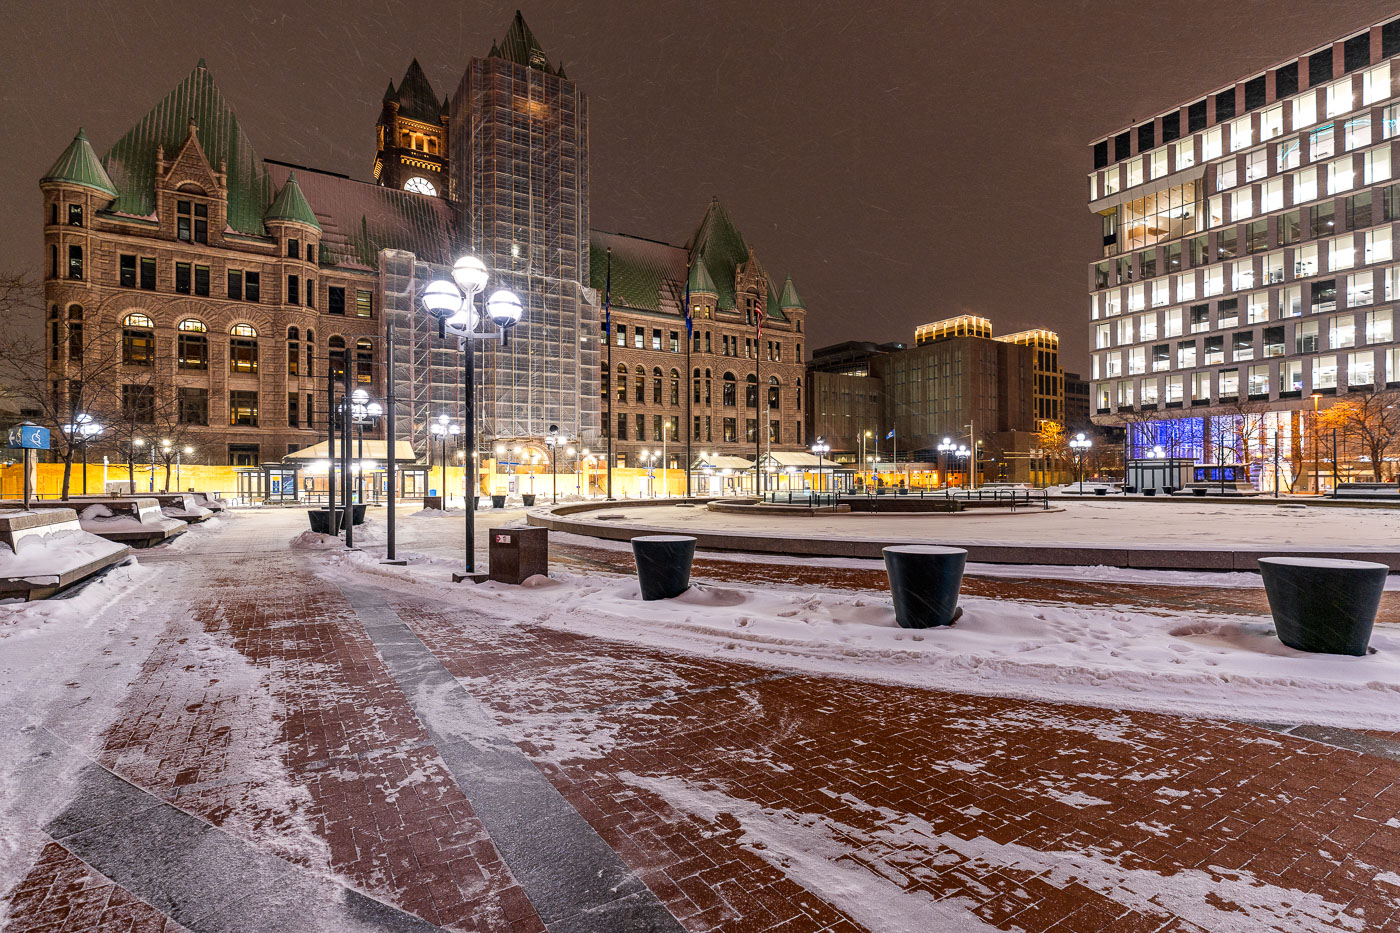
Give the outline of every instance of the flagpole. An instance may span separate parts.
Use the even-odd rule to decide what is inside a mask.
[[[692,460],[691,446],[694,433],[692,408],[693,394],[699,384],[692,372],[691,358],[693,334],[693,321],[690,292],[690,262],[687,263],[684,308],[686,343],[686,360],[685,369],[687,382],[685,385],[686,411],[684,428],[686,436],[685,454],[686,458],[685,471],[685,494],[688,499],[692,494],[691,480]]]
[[[755,495],[761,497],[760,482],[761,438],[763,434],[759,421],[766,421],[766,398],[762,395],[761,374],[762,318],[764,311],[759,304],[755,309],[756,316],[755,361],[755,467],[754,475]]]
[[[606,427],[607,445],[607,499],[611,501],[613,497],[613,467],[614,463],[613,442],[615,429],[612,402],[615,391],[615,376],[611,362],[613,342],[611,332],[610,307],[611,259],[611,247],[606,249],[605,309],[604,336],[607,346],[606,356],[608,369],[607,414],[608,423]]]

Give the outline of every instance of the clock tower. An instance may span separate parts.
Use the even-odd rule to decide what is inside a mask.
[[[377,145],[373,174],[378,184],[429,196],[446,197],[448,189],[447,130],[448,113],[447,102],[436,97],[419,63],[414,58],[397,89],[391,81],[384,96],[382,112],[376,127]]]

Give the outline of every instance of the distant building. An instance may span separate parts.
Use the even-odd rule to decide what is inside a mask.
[[[867,459],[877,448],[882,461],[895,452],[901,461],[939,462],[939,446],[945,438],[956,444],[977,445],[982,455],[982,478],[1021,481],[1044,480],[1047,467],[1034,445],[1035,433],[1042,421],[1064,419],[1064,377],[1058,363],[1058,338],[1052,331],[1034,330],[997,338],[988,318],[963,315],[917,327],[914,345],[850,343],[815,350],[808,368],[811,387],[810,435],[825,435],[834,459],[857,462],[863,437]]]
[[[1244,464],[1258,485],[1272,487],[1276,455],[1285,482],[1300,490],[1333,471],[1321,458],[1313,410],[1337,398],[1400,386],[1400,349],[1394,318],[1400,287],[1393,242],[1400,206],[1394,150],[1400,113],[1397,91],[1400,18],[1392,18],[1303,51],[1092,142],[1088,208],[1102,244],[1087,270],[1093,416],[1096,423],[1128,427],[1130,456],[1142,456],[1158,446],[1202,462]]]
[[[1086,430],[1092,426],[1090,408],[1090,382],[1081,378],[1079,374],[1066,372],[1064,376],[1065,396],[1065,412],[1064,423],[1066,428],[1071,434]]]

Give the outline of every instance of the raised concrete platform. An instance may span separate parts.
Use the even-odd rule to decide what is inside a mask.
[[[132,550],[126,545],[107,541],[82,530],[76,514],[70,507],[30,511],[0,511],[0,598],[43,599],[129,558]]]
[[[1147,570],[1256,571],[1259,557],[1293,555],[1377,561],[1400,573],[1400,550],[1386,547],[1281,544],[1269,548],[1258,541],[1239,541],[1214,547],[1182,544],[1084,543],[1013,541],[999,543],[975,537],[986,513],[938,516],[949,523],[946,534],[930,535],[927,530],[900,524],[918,516],[890,516],[889,522],[861,528],[869,533],[863,536],[807,527],[809,520],[794,517],[792,529],[782,526],[777,515],[762,516],[774,523],[760,531],[701,527],[691,524],[638,521],[618,512],[709,501],[672,499],[571,504],[528,512],[526,521],[552,530],[623,542],[640,535],[678,533],[695,536],[700,550],[737,551],[803,557],[835,557],[881,559],[884,546],[907,544],[953,545],[968,549],[968,560],[983,563],[1070,566],[1106,566]],[[1213,530],[1219,532],[1219,518],[1211,525],[1202,525],[1196,536],[1208,541]],[[813,517],[845,520],[871,522],[876,518],[852,515]],[[1087,524],[1078,536],[1089,539],[1097,530]],[[592,516],[597,511],[610,513],[604,521]],[[1394,539],[1390,537],[1376,537],[1378,543]],[[1024,527],[1033,529],[1039,522],[1028,522]]]
[[[139,548],[149,547],[185,532],[189,526],[182,520],[165,516],[157,500],[149,496],[136,497],[95,497],[64,500],[46,500],[37,504],[45,508],[69,508],[76,513],[82,530],[106,539]],[[23,510],[22,502],[12,501],[0,501],[0,508]]]

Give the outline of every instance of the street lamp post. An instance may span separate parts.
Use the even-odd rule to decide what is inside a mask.
[[[823,462],[823,457],[830,452],[830,445],[826,441],[824,436],[819,436],[811,448],[812,453],[818,456],[818,492],[822,486]]]
[[[90,414],[80,412],[75,415],[72,423],[63,426],[64,431],[72,443],[75,439],[81,451],[82,479],[82,488],[84,496],[88,493],[87,470],[88,461],[87,456],[89,439],[103,430],[103,426],[94,420]]]
[[[375,423],[383,413],[383,409],[378,402],[371,401],[367,391],[358,387],[350,394],[351,420],[357,431],[357,453],[356,457],[357,497],[361,503],[365,501],[363,480],[364,432],[365,425]]]
[[[481,317],[473,306],[476,295],[484,291],[490,275],[480,259],[466,254],[456,261],[452,270],[453,282],[438,279],[427,286],[422,297],[423,305],[440,319],[440,333],[458,337],[464,360],[464,446],[470,454],[475,454],[474,411],[474,340],[489,338],[494,335],[475,331]],[[498,289],[486,301],[486,314],[498,327],[497,335],[503,345],[507,342],[510,328],[520,321],[523,311],[520,299],[508,289]],[[465,505],[465,548],[464,573],[452,575],[455,583],[475,576],[475,537],[474,520],[477,476],[471,475]],[[475,475],[476,461],[471,455],[467,459],[467,471]]]
[[[1083,495],[1083,482],[1084,476],[1083,465],[1084,457],[1093,444],[1092,440],[1086,438],[1085,434],[1081,432],[1067,443],[1076,455],[1079,477],[1079,493]]]
[[[1320,462],[1318,448],[1318,405],[1321,394],[1315,393],[1311,397],[1314,404],[1314,417],[1312,425],[1315,484],[1314,491],[1315,495],[1321,495],[1320,476]]]
[[[162,439],[161,444],[161,450],[162,460],[165,465],[166,471],[166,476],[164,492],[168,493],[170,459],[172,448],[172,442],[168,439]]]
[[[948,475],[949,471],[948,466],[952,459],[952,454],[956,451],[957,447],[949,437],[944,437],[941,442],[937,445],[937,451],[943,456],[943,484],[946,488],[948,484]]]
[[[442,499],[444,511],[448,508],[447,496],[448,492],[448,474],[447,469],[448,463],[447,446],[449,437],[456,438],[462,431],[461,425],[450,421],[449,416],[445,414],[439,416],[436,422],[430,424],[430,432],[440,439],[442,479]],[[465,507],[471,510],[470,502]]]
[[[545,443],[549,447],[551,455],[552,489],[552,503],[557,505],[557,460],[558,446],[561,440],[557,424],[551,424],[545,439]]]

